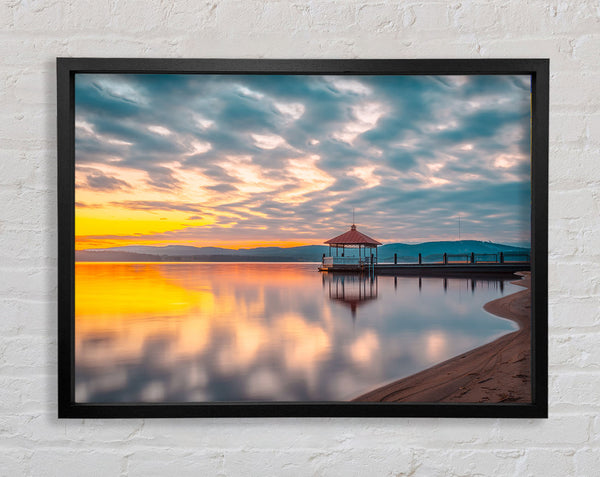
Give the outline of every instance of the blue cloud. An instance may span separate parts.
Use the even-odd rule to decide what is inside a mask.
[[[510,242],[529,241],[530,91],[529,78],[503,75],[456,77],[399,76],[207,75],[76,75],[76,158],[78,169],[110,162],[111,177],[93,176],[80,186],[99,189],[123,188],[127,182],[111,173],[121,167],[143,172],[148,189],[174,191],[182,187],[182,170],[200,173],[210,182],[198,187],[219,197],[219,208],[243,217],[226,233],[256,236],[266,229],[273,239],[284,235],[281,228],[291,228],[323,239],[348,225],[354,207],[358,222],[373,236],[388,241],[409,241],[413,238],[456,238],[449,225],[459,213],[471,238]],[[261,177],[244,190],[249,177],[237,172],[258,170]],[[200,228],[194,227],[169,236],[200,236]],[[313,168],[302,168],[298,164],[308,164],[317,158]],[[208,203],[198,205],[200,211],[213,206]],[[202,236],[212,229],[203,227]]]

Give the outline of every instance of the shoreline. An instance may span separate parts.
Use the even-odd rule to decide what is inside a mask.
[[[500,337],[495,340],[417,373],[372,390],[352,400],[358,402],[479,403],[531,403],[531,312],[530,272],[516,272],[522,279],[510,282],[526,289],[486,303],[483,308],[490,313],[516,322],[520,329]]]

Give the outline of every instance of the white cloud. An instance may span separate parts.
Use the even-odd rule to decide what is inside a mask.
[[[345,124],[342,131],[334,132],[333,138],[347,143],[352,145],[353,141],[361,134],[374,128],[381,117],[385,114],[386,110],[385,106],[379,103],[371,102],[356,105],[351,109],[355,120]]]
[[[80,130],[85,132],[88,134],[94,135],[95,133],[93,129],[93,125],[91,123],[81,120],[77,120],[75,123],[76,128],[80,129]]]
[[[207,129],[214,125],[214,121],[206,119],[206,118],[196,114],[192,116],[195,123],[202,129]]]
[[[274,103],[274,107],[282,114],[289,117],[293,120],[297,120],[303,115],[305,110],[305,106],[301,103]]]
[[[276,135],[269,135],[251,134],[252,139],[253,139],[256,146],[262,149],[272,150],[287,143],[285,139],[280,136]]]
[[[494,160],[494,167],[502,169],[508,169],[513,167],[522,162],[523,158],[521,155],[507,154],[499,154]]]
[[[372,93],[371,88],[366,85],[358,80],[345,78],[330,78],[329,81],[339,92],[348,93],[346,92],[362,95],[368,95]]]
[[[162,136],[168,136],[172,134],[173,133],[169,129],[162,126],[154,125],[150,125],[152,126],[148,126],[148,130]]]
[[[191,143],[191,150],[192,148],[190,155],[201,154],[206,152],[212,149],[212,145],[208,142],[201,141],[197,140],[193,140]]]
[[[374,175],[375,166],[364,166],[360,167],[356,167],[349,171],[348,175],[356,177],[360,179],[365,183],[366,187],[373,187],[379,185],[381,182],[380,178]]]
[[[144,105],[148,104],[148,99],[137,89],[131,85],[121,77],[114,78],[109,75],[98,77],[94,83],[101,91],[108,95],[126,102],[130,102]]]
[[[262,99],[264,96],[264,94],[258,92],[250,89],[247,87],[241,85],[237,88],[243,96],[249,97],[255,99]]]
[[[103,141],[110,144],[124,146],[130,146],[134,143],[118,139],[112,138],[109,136],[99,134],[94,130],[94,126],[90,123],[82,120],[78,120],[75,122],[75,126],[79,131],[77,132],[78,136],[82,132],[88,135],[93,137],[99,141]]]

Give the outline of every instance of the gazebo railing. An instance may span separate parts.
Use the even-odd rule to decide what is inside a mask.
[[[363,257],[323,257],[323,265],[329,266],[334,265],[366,265],[370,263],[370,257],[365,258]]]

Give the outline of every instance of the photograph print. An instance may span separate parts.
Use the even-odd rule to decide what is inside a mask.
[[[119,404],[294,402],[527,404],[532,402],[531,195],[532,79],[530,75],[200,74],[75,73],[74,82],[75,230],[73,383],[74,403]]]

